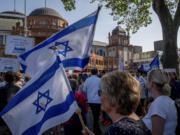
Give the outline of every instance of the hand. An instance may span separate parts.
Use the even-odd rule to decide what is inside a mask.
[[[86,127],[82,130],[82,134],[85,135],[93,135],[95,134]]]

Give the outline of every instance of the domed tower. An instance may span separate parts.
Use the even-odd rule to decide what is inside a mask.
[[[68,26],[68,22],[64,19],[61,16],[58,12],[53,9],[49,8],[39,8],[32,11],[27,18],[27,22],[28,36],[31,37],[35,38],[35,44],[37,44],[41,42],[52,35],[53,34],[63,29]]]
[[[126,33],[124,29],[119,26],[117,26],[114,30],[113,28],[112,34],[113,35],[109,34],[109,45],[115,45],[128,46],[129,44],[129,35],[126,35]]]
[[[133,55],[133,47],[134,46],[130,45],[129,40],[129,33],[127,34],[125,30],[119,26],[118,26],[112,30],[112,35],[110,32],[109,35],[109,46],[107,46],[107,52],[108,58],[109,56],[112,60],[109,62],[113,61],[112,64],[118,65],[119,60],[120,56],[122,57],[123,69],[125,70],[129,68],[129,63],[130,65]]]

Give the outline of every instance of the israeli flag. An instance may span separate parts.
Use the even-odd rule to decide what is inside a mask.
[[[159,63],[159,57],[157,54],[157,57],[156,55],[150,64],[146,63],[141,65],[139,69],[139,70],[147,72],[151,70],[151,69],[155,69],[155,68],[159,69],[160,68]]]
[[[80,70],[80,71],[84,70],[87,66],[89,61],[90,51],[90,47],[91,47],[94,35],[95,26],[100,8],[97,8],[99,9],[86,17],[73,24],[61,31],[57,33],[41,43],[36,46],[32,49],[28,51],[23,54],[19,55],[20,64],[21,64],[22,71],[30,76],[33,76],[47,61],[48,60],[55,55],[53,49],[55,48],[57,49],[64,68],[66,69],[64,70]]]
[[[119,60],[119,64],[118,68],[121,73],[123,71],[123,69],[122,56],[120,54]]]
[[[150,65],[150,69],[158,68],[159,69],[160,68],[159,63],[159,56],[157,55],[153,60]]]
[[[63,123],[70,119],[70,118],[78,107],[74,97],[64,71],[60,64],[60,60],[59,57],[53,57],[54,59],[44,66],[44,69],[39,71],[12,99],[3,110],[0,115],[4,120],[7,124],[11,131],[13,135],[41,135],[44,131],[61,123]]]

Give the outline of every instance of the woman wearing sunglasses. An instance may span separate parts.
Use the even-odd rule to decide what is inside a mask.
[[[101,80],[101,90],[99,91],[101,103],[101,109],[107,113],[111,119],[113,123],[107,130],[104,134],[107,135],[146,135],[150,134],[150,132],[146,127],[145,125],[139,118],[135,113],[135,112],[140,100],[140,95],[139,84],[137,80],[128,73],[124,72],[121,72],[115,71],[104,75]],[[94,135],[90,130],[86,128],[87,129],[83,130],[84,135]]]

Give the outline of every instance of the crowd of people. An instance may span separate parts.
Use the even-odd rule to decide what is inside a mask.
[[[78,74],[67,74],[73,93],[78,105],[81,110],[81,114],[86,127],[83,129],[77,114],[74,114],[68,121],[63,124],[64,135],[137,135],[175,135],[180,134],[177,129],[178,125],[178,109],[177,102],[180,97],[180,83],[177,78],[175,71],[166,71],[159,69],[153,69],[147,73],[139,70],[136,74],[131,74],[127,72],[123,72],[115,71],[107,73],[103,72],[99,74],[97,69],[95,68],[91,70],[91,74],[80,73]],[[9,71],[3,74],[0,79],[0,112],[9,101],[26,83],[30,78],[26,76],[22,78],[22,74],[18,72],[14,73]],[[6,126],[2,119],[0,119],[0,128]],[[101,127],[105,125],[108,124],[108,126],[103,132]],[[92,117],[89,115],[91,111]]]

